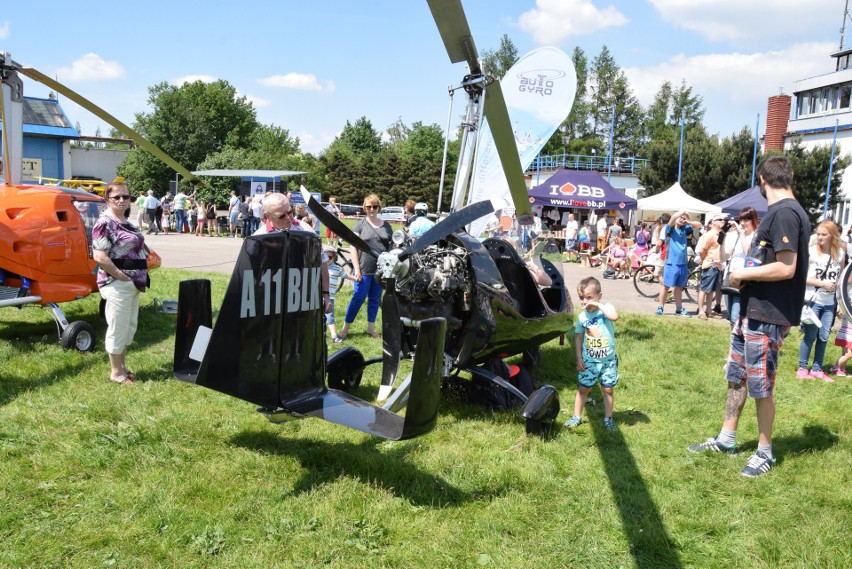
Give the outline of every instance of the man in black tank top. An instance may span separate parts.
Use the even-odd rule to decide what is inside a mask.
[[[759,435],[757,451],[749,459],[742,473],[746,477],[756,477],[769,472],[775,462],[772,452],[772,434],[775,415],[774,385],[780,347],[791,326],[798,325],[804,300],[808,263],[808,240],[811,227],[805,213],[792,192],[793,173],[789,160],[781,155],[765,159],[758,169],[761,192],[767,199],[770,208],[758,227],[744,268],[733,271],[730,275],[731,286],[741,288],[741,314],[734,326],[726,371],[728,386],[724,420],[718,437],[688,447],[693,452],[709,451],[732,454],[736,453],[736,429],[748,395],[755,400]]]

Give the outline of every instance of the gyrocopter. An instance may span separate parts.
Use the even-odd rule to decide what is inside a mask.
[[[379,399],[389,398],[386,407],[396,409],[405,404],[407,380],[395,387],[401,357],[419,343],[418,329],[423,320],[442,317],[448,323],[442,374],[446,378],[466,371],[481,389],[499,390],[519,404],[529,432],[547,431],[559,410],[556,388],[545,385],[533,391],[530,385],[515,384],[493,371],[502,367],[493,365],[509,355],[524,354],[525,364],[536,363],[540,345],[571,330],[574,312],[560,272],[546,259],[541,262],[553,284],[540,288],[512,244],[498,237],[482,241],[462,230],[472,222],[495,211],[489,200],[461,207],[468,191],[470,155],[476,153],[476,131],[486,117],[520,224],[531,221],[531,209],[515,137],[499,81],[483,72],[460,0],[427,0],[451,62],[466,62],[469,68],[460,86],[469,97],[453,198],[453,212],[422,236],[413,239],[401,230],[392,237],[396,248],[383,254],[373,250],[339,220],[325,212],[316,201],[305,198],[321,221],[359,250],[377,257],[380,277],[386,292],[382,304],[383,340],[383,368]],[[354,349],[348,355],[349,373],[328,378],[345,386],[357,384],[362,358]]]
[[[539,289],[524,261],[509,242],[499,239],[480,241],[463,230],[468,224],[495,211],[489,200],[458,208],[416,240],[401,231],[394,233],[395,250],[379,254],[305,192],[303,196],[314,214],[333,231],[365,253],[376,257],[385,294],[382,303],[383,357],[367,361],[358,350],[346,346],[327,358],[318,276],[321,250],[317,237],[297,230],[246,238],[214,325],[208,281],[184,281],[179,296],[174,371],[177,378],[235,396],[258,405],[259,411],[275,422],[314,416],[392,440],[426,434],[436,423],[441,381],[461,372],[468,372],[475,383],[504,392],[519,405],[529,433],[547,432],[559,411],[557,391],[551,386],[525,390],[490,370],[488,363],[520,353],[535,361],[540,345],[560,336],[572,328],[573,310],[559,270],[545,260],[541,261],[553,284]],[[487,117],[520,219],[529,218],[531,211],[515,140],[498,81],[484,75],[459,0],[430,0],[430,7],[452,62],[467,61],[471,71],[463,80],[469,97],[468,115],[477,123],[482,113]],[[359,400],[344,391],[358,386],[365,366],[382,362],[381,407]],[[413,371],[397,386],[401,357],[414,354]],[[464,191],[466,184],[456,181],[456,191]],[[405,408],[405,417],[395,414]]]

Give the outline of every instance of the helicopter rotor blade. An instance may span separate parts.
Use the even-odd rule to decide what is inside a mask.
[[[499,82],[495,81],[486,87],[484,112],[491,130],[492,136],[509,188],[519,222],[523,224],[531,223],[532,209],[529,200],[529,196],[515,138],[503,93]]]
[[[400,253],[399,260],[401,261],[413,254],[417,253],[483,216],[495,211],[494,205],[488,199],[467,206],[455,212],[434,226],[421,236],[408,247]]]
[[[158,147],[144,138],[138,133],[115,117],[71,89],[36,70],[32,68],[21,67],[17,70],[22,74],[51,88],[72,100],[79,105],[106,122],[124,134],[140,147],[149,152],[190,181],[198,179],[191,172],[165,153]]]
[[[389,396],[396,379],[398,372],[401,355],[402,325],[395,287],[395,278],[388,278],[386,282],[386,286],[382,303],[382,333],[383,351],[382,378],[378,396],[378,400],[384,400]]]
[[[312,213],[323,223],[339,236],[358,249],[377,258],[379,257],[379,252],[373,249],[356,234],[345,224],[332,214],[326,210],[322,206],[307,190],[302,190],[302,196]]]
[[[430,9],[452,63],[467,61],[471,74],[478,75],[482,73],[477,50],[460,0],[428,0]]]

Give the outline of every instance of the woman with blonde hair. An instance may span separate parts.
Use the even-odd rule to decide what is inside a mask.
[[[837,280],[845,260],[844,250],[841,245],[840,232],[837,225],[832,220],[826,220],[817,225],[815,232],[815,242],[810,248],[805,301],[818,317],[818,323],[802,323],[804,335],[800,345],[797,379],[820,379],[829,382],[835,381],[824,373],[822,368],[826,347],[833,324],[837,306],[835,293]],[[807,364],[815,342],[813,363],[809,373]]]
[[[345,339],[365,299],[368,301],[367,320],[367,335],[376,338],[380,336],[374,328],[380,306],[382,291],[377,273],[377,260],[371,255],[363,253],[354,246],[350,246],[351,259],[355,268],[353,272],[354,282],[354,292],[346,311],[343,327],[338,335],[339,339]],[[388,222],[380,218],[381,203],[377,195],[371,194],[364,199],[363,205],[366,217],[360,219],[353,227],[353,231],[374,250],[380,253],[391,249],[393,229]]]

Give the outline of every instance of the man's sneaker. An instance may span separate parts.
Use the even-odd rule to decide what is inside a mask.
[[[848,377],[844,368],[841,368],[836,365],[835,365],[831,367],[831,374],[840,377]]]
[[[680,316],[691,317],[691,315],[688,310],[687,311],[684,307],[680,307],[682,308],[676,310],[675,314]]]
[[[796,373],[796,377],[799,379],[810,379],[810,376],[808,370],[804,368],[798,368],[798,369]]]
[[[604,418],[603,423],[604,427],[608,430],[612,431],[616,430],[616,426],[613,419],[610,417],[606,418]]]
[[[656,311],[656,315],[663,315],[664,313],[664,311],[663,306],[659,305]]]
[[[746,467],[742,470],[742,475],[748,477],[758,477],[770,471],[775,461],[774,457],[770,458],[763,454],[758,452],[751,456],[748,461]]]
[[[580,425],[582,421],[582,418],[577,416],[572,416],[565,424],[565,426],[570,428],[574,428]]]
[[[729,447],[721,444],[714,438],[708,438],[705,442],[697,444],[691,445],[687,449],[693,452],[698,453],[708,450],[715,452],[736,455],[737,453],[736,445]]]
[[[834,379],[827,375],[821,370],[811,370],[810,374],[810,378],[823,380],[830,383],[835,381]]]

